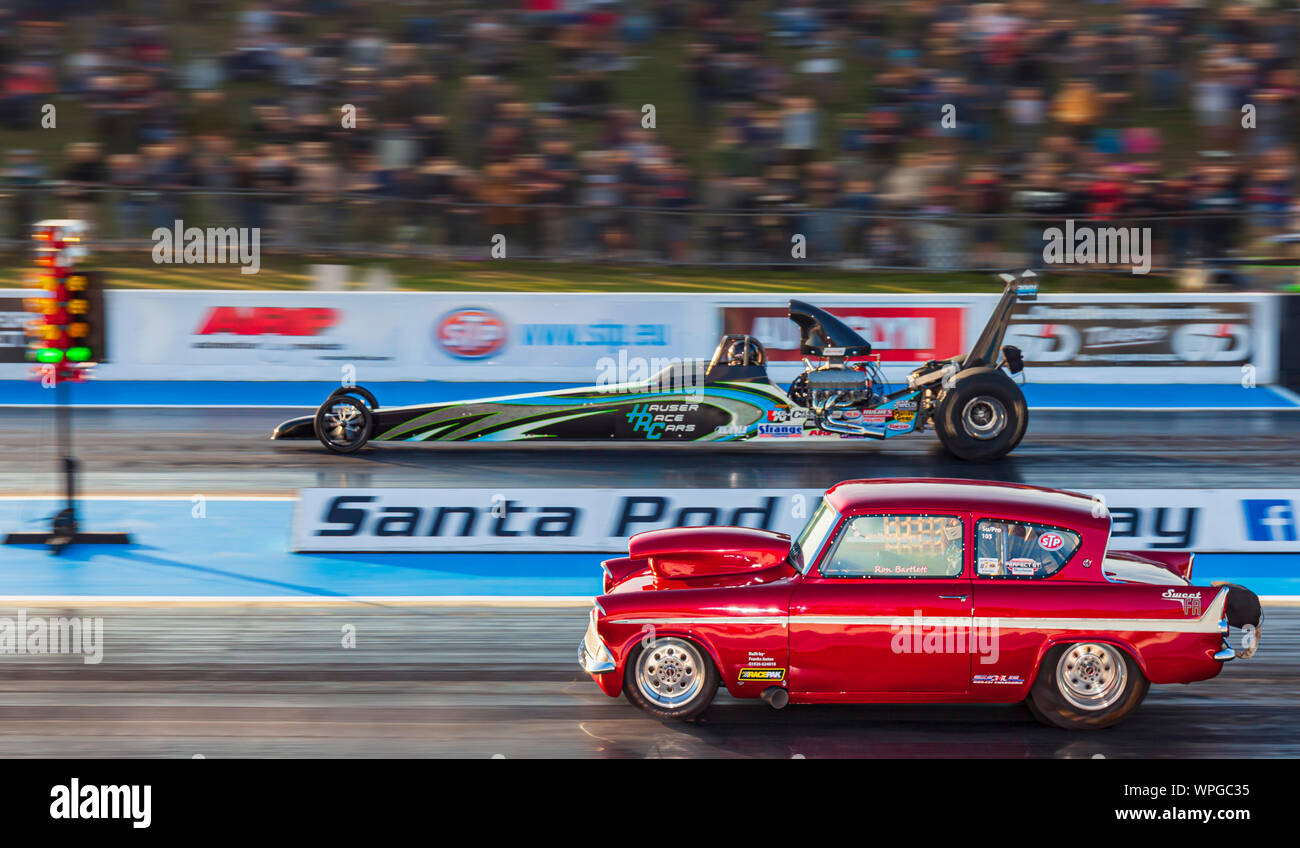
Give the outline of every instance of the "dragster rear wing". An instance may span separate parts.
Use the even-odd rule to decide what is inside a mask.
[[[1038,290],[1037,277],[1032,271],[1026,270],[1018,278],[1010,274],[999,275],[1005,284],[1004,291],[980,335],[962,362],[961,369],[982,366],[995,367],[999,361],[1003,341],[1016,303],[1036,300]]]

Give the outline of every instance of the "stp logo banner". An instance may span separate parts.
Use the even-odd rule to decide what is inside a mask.
[[[465,308],[449,312],[438,321],[435,331],[435,337],[440,348],[457,359],[481,360],[494,356],[505,346],[507,335],[507,325],[502,318],[490,310],[479,308]]]
[[[870,342],[874,353],[880,353],[885,363],[920,363],[932,359],[954,356],[962,353],[965,309],[959,306],[914,307],[869,306],[834,306],[827,309]],[[786,308],[723,307],[724,332],[747,334],[755,337],[766,347],[769,361],[799,361],[799,329],[788,317]]]

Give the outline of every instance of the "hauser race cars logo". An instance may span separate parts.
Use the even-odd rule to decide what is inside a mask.
[[[665,432],[676,433],[694,433],[696,424],[685,421],[687,415],[698,411],[700,404],[680,403],[649,403],[634,405],[631,410],[624,415],[632,427],[634,432],[644,433],[648,440],[659,440]]]
[[[447,354],[459,359],[486,359],[498,353],[506,344],[507,334],[505,321],[493,311],[479,308],[468,308],[449,312],[440,319],[435,330],[435,337],[438,344]]]

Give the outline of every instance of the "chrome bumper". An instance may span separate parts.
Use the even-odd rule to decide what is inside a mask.
[[[1219,620],[1219,630],[1222,635],[1222,643],[1223,647],[1212,656],[1215,661],[1225,662],[1236,658],[1236,652],[1230,645],[1228,640],[1229,626],[1226,615]]]
[[[1253,631],[1249,631],[1241,649],[1234,649],[1229,641],[1229,626],[1228,621],[1226,616],[1219,621],[1219,627],[1223,637],[1222,648],[1212,656],[1214,660],[1222,662],[1226,662],[1236,658],[1248,659],[1253,656],[1257,649],[1259,640],[1259,626],[1254,627]]]
[[[579,645],[578,658],[580,667],[589,674],[599,674],[614,671],[616,667],[613,657],[596,632],[595,625],[595,611],[593,611],[587,631]]]

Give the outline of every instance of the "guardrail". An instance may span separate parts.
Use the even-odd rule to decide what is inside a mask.
[[[488,204],[396,193],[293,192],[53,185],[28,186],[0,184],[0,249],[14,250],[26,244],[28,224],[43,217],[70,217],[92,221],[97,250],[130,250],[150,247],[154,228],[171,228],[178,218],[189,226],[260,228],[262,249],[274,253],[405,256],[464,260],[488,258],[494,235],[505,235],[507,259],[710,265],[818,266],[925,271],[990,271],[1015,266],[1043,267],[1044,231],[1071,218],[1080,226],[1150,228],[1153,244],[1152,271],[1171,271],[1208,257],[1218,257],[1289,229],[1285,214],[1273,211],[1241,210],[1116,217],[1033,213],[983,215],[887,208],[871,210],[814,207],[760,197],[748,208],[541,204]],[[1285,262],[1300,246],[1272,244],[1268,254]],[[793,256],[795,236],[803,236],[804,258]],[[1066,270],[1106,270],[1106,265],[1070,266]]]

